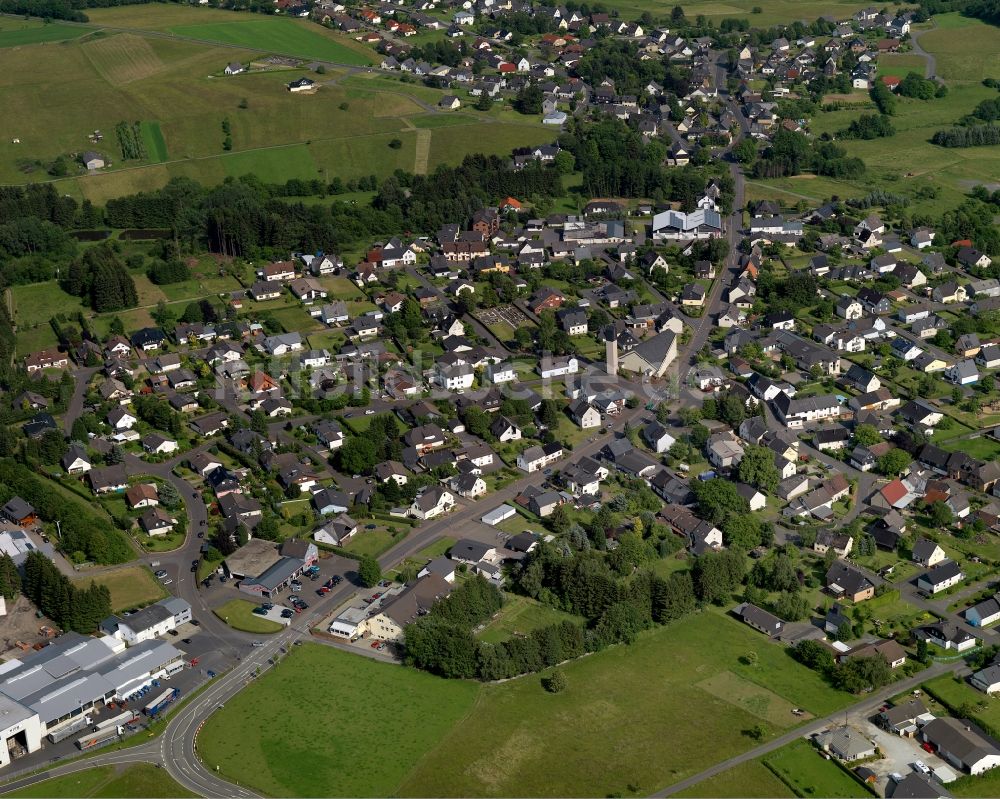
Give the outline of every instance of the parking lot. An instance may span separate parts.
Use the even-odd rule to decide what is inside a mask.
[[[885,730],[859,714],[852,714],[849,718],[849,724],[875,743],[883,755],[880,759],[863,764],[876,773],[879,792],[884,795],[891,774],[897,774],[904,777],[916,770],[912,764],[919,761],[926,765],[933,773],[941,768],[943,774],[954,773],[954,769],[937,755],[922,748],[920,742],[915,738],[906,738]],[[926,704],[930,712],[937,716],[947,716],[945,709],[925,695],[920,697]]]
[[[320,601],[320,596],[316,592],[324,583],[332,578],[337,578],[353,582],[357,580],[357,560],[322,552],[319,562],[319,573],[315,580],[304,575],[298,578],[301,583],[301,590],[297,592],[288,590],[279,591],[269,599],[260,600],[287,607],[291,597],[298,595],[311,605],[316,601]],[[207,585],[203,582],[199,584],[199,588],[210,607],[216,607],[234,598],[244,599],[248,601],[255,601],[254,597],[240,592],[236,581],[213,574],[210,578]],[[273,620],[284,623],[280,618],[280,610],[278,618]]]

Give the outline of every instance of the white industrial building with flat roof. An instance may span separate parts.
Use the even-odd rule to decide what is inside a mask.
[[[69,631],[43,648],[24,657],[0,663],[0,768],[10,763],[12,753],[31,753],[41,746],[41,737],[74,722],[92,708],[123,699],[142,688],[183,668],[183,654],[165,641],[147,640],[126,649],[123,642],[114,637],[90,638]]]
[[[129,646],[133,646],[143,641],[154,639],[166,634],[192,619],[191,605],[183,599],[171,596],[123,618],[112,616],[100,623],[102,631],[123,641]]]

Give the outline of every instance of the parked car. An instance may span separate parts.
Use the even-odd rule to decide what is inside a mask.
[[[257,641],[253,641],[251,645],[256,648],[259,647],[263,647],[264,645],[263,641],[255,640]]]
[[[333,585],[338,585],[343,579],[343,577],[339,575],[334,575],[331,579],[333,583]]]
[[[281,611],[281,617],[286,619],[294,616],[294,611],[290,609],[286,608]]]
[[[253,614],[263,616],[267,616],[267,610],[261,607],[255,607],[252,611]]]
[[[930,774],[931,770],[927,765],[920,760],[916,760],[911,764],[914,770],[920,773],[925,774]]]
[[[195,619],[191,619],[190,622],[193,626],[200,626],[200,621],[199,621]]]
[[[155,576],[160,579],[164,578],[168,574],[166,570],[161,569],[155,572]]]
[[[167,631],[170,635],[175,637],[179,636],[179,634],[177,630],[171,630]]]

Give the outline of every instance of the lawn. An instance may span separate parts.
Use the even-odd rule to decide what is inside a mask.
[[[496,643],[512,637],[521,637],[535,629],[567,620],[583,623],[583,619],[542,604],[529,598],[516,595],[508,595],[507,600],[500,612],[479,634],[479,638],[485,642]]]
[[[174,26],[169,29],[174,34],[192,39],[240,46],[308,59],[314,59],[354,66],[364,66],[372,63],[374,52],[370,58],[363,53],[338,41],[331,36],[321,33],[322,28],[312,24],[286,19],[247,19],[243,17],[236,21]]]
[[[0,24],[0,48],[7,47],[12,47],[73,39],[92,32],[92,30],[81,26],[74,26],[56,23],[44,24],[36,20],[14,20],[6,17]]]
[[[473,682],[447,681],[418,671],[378,662],[314,643],[298,647],[275,669],[226,702],[225,709],[210,717],[198,738],[198,751],[210,769],[218,765],[221,774],[272,796],[392,796],[414,766],[424,758],[473,707],[481,688]]]
[[[867,797],[871,795],[861,784],[843,771],[837,764],[823,758],[811,743],[801,739],[785,746],[764,758],[764,763],[800,796],[816,796],[834,799],[838,798]]]
[[[954,796],[965,797],[977,797],[1000,796],[1000,769],[993,769],[979,776],[964,776],[954,782],[948,784],[948,789]]]
[[[282,625],[251,613],[257,605],[246,600],[238,599],[233,599],[213,610],[216,616],[235,629],[253,633],[272,633],[279,632],[283,629]]]
[[[704,799],[738,797],[769,799],[784,799],[797,796],[794,792],[771,771],[758,760],[753,760],[741,764],[703,781],[683,791],[679,792],[674,796],[690,799]]]
[[[396,534],[391,533],[382,526],[374,530],[362,529],[350,540],[344,548],[348,551],[360,556],[366,556],[377,557],[388,550],[395,544],[405,538],[410,529],[407,525],[399,525]]]
[[[128,566],[89,576],[83,576],[75,580],[78,585],[89,586],[92,581],[100,585],[107,586],[111,593],[111,606],[115,613],[152,603],[166,596],[167,592],[148,568],[141,566]]]
[[[760,724],[767,738],[783,730],[767,722],[771,701],[787,702],[821,716],[852,701],[848,695],[830,690],[816,674],[795,663],[782,648],[770,644],[758,634],[717,612],[708,611],[642,635],[636,645],[609,649],[566,665],[567,690],[557,695],[545,694],[536,676],[485,687],[475,708],[417,767],[398,792],[408,796],[506,796],[648,794],[690,776],[723,759],[755,745],[744,732]],[[696,685],[730,671],[734,677],[724,677],[743,694],[757,693],[761,701],[749,704],[712,693]],[[752,650],[758,654],[757,665],[747,667],[740,659]]]
[[[926,61],[922,56],[910,53],[889,53],[879,56],[878,71],[881,76],[889,75],[904,78],[911,72],[915,72],[920,75],[924,76]]]
[[[172,779],[164,770],[151,764],[139,763],[123,767],[107,766],[92,766],[65,776],[54,778],[5,794],[10,797],[22,797],[26,799],[45,799],[49,797],[70,797],[82,799],[86,797],[101,797],[107,799],[151,799],[177,797],[194,797],[198,795],[186,790]]]
[[[966,706],[976,709],[971,714],[972,719],[991,729],[1000,730],[1000,698],[995,697],[989,697],[973,688],[963,680],[957,681],[949,674],[934,679],[925,683],[924,688],[933,696],[938,697],[956,710]]]

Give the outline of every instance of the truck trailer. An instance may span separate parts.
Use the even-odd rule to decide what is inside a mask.
[[[168,688],[142,710],[149,717],[155,716],[172,703],[179,696],[180,692],[178,688]]]

